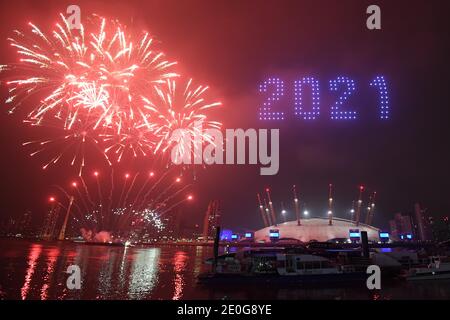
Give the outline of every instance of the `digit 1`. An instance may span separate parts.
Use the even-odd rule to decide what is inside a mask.
[[[377,76],[375,79],[370,82],[370,86],[375,87],[377,87],[379,92],[380,114],[380,118],[383,119],[389,119],[389,101],[388,96],[387,85],[384,76]]]

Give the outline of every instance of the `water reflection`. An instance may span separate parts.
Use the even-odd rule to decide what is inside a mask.
[[[175,274],[174,287],[174,294],[172,298],[172,300],[178,300],[182,298],[183,294],[183,288],[185,284],[184,277],[183,279],[183,274],[185,270],[188,257],[185,252],[181,251],[179,251],[175,253],[175,255],[173,261],[174,266],[173,270]]]
[[[120,256],[120,263],[118,275],[118,291],[123,292],[125,291],[125,288],[127,284],[127,261],[128,247],[125,247],[121,255]]]
[[[21,294],[22,300],[26,299],[29,292],[32,278],[33,274],[35,273],[37,261],[42,251],[42,246],[40,245],[32,245],[28,256],[28,266],[26,271],[25,280],[25,281],[21,289]]]
[[[125,255],[125,249],[123,254],[119,255],[119,254],[113,251],[112,253],[109,247],[106,256],[102,260],[99,273],[98,280],[98,288],[100,296],[96,298],[106,297],[112,290],[112,277],[115,270],[116,260],[119,258],[123,259]]]
[[[130,282],[129,286],[128,297],[132,299],[142,299],[146,297],[150,293],[151,293],[158,280],[158,266],[160,253],[160,249],[154,248],[147,249],[142,249],[138,251],[135,255],[130,278]]]
[[[204,249],[207,249],[203,246],[197,246],[196,249],[194,265],[194,276],[198,276],[203,269],[204,266],[203,266],[205,258],[205,256],[204,254],[206,250]]]
[[[43,285],[41,290],[41,294],[40,296],[41,300],[47,300],[48,298],[48,289],[49,291],[51,281],[54,275],[55,264],[59,255],[60,252],[58,248],[53,248],[49,250],[47,257],[47,269],[43,279]]]
[[[254,286],[230,285],[210,286],[197,284],[196,276],[211,267],[204,264],[204,260],[212,256],[212,249],[208,247],[177,247],[165,246],[160,248],[142,247],[119,247],[97,246],[58,242],[52,243],[45,242],[33,243],[17,240],[0,240],[0,282],[3,298],[12,299],[175,299],[316,299],[450,299],[450,281],[404,282],[383,283],[383,288],[379,292],[370,293],[365,286],[356,288],[288,288],[260,285]],[[68,290],[66,286],[67,274],[67,267],[73,264],[79,265],[82,273],[82,290]]]

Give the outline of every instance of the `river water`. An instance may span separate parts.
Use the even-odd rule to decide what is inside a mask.
[[[0,244],[0,298],[5,299],[168,299],[332,299],[374,299],[374,295],[363,286],[339,288],[307,288],[252,286],[217,286],[213,287],[196,284],[197,275],[208,268],[203,262],[213,254],[210,247],[192,246],[176,247],[172,246],[152,247],[121,247],[95,246],[63,242],[34,242],[22,240],[1,239]],[[450,280],[414,282],[396,281],[382,284],[382,290],[375,295],[379,299],[450,299]],[[81,290],[68,290],[66,283],[68,275],[66,272],[68,265],[79,265],[81,272]]]

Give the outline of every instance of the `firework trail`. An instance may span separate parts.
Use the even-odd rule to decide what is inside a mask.
[[[107,154],[103,152],[102,140],[87,128],[83,127],[74,127],[70,130],[63,130],[61,133],[59,129],[56,130],[62,135],[55,134],[51,137],[46,139],[38,139],[25,142],[22,145],[30,150],[29,156],[34,157],[39,157],[45,159],[42,165],[42,169],[46,169],[50,166],[62,162],[67,161],[70,166],[76,167],[80,176],[85,166],[89,156],[96,159],[100,158],[104,160],[105,164],[111,166],[112,164]]]
[[[76,178],[67,189],[56,185],[57,190],[61,192],[63,200],[74,196],[72,215],[75,226],[79,229],[90,230],[95,234],[100,231],[107,231],[119,238],[129,238],[134,235],[147,232],[157,234],[165,229],[164,219],[174,209],[187,201],[192,200],[192,196],[186,193],[191,184],[183,182],[181,178],[170,170],[162,173],[159,178],[155,172],[146,175],[137,173],[132,176],[128,173],[119,175],[111,170],[111,182],[107,175],[102,179],[100,171],[96,171],[90,176],[84,176]],[[165,195],[161,196],[162,191]]]

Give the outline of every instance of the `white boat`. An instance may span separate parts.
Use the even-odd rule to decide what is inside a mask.
[[[442,261],[441,256],[429,256],[429,262],[427,266],[415,268],[410,269],[407,275],[406,274],[406,279],[411,281],[418,280],[429,280],[446,279],[450,279],[450,262]]]
[[[322,283],[328,284],[337,282],[346,283],[353,281],[361,281],[365,280],[367,276],[365,272],[355,270],[354,266],[348,265],[337,265],[330,260],[322,256],[302,253],[290,253],[278,248],[274,249],[255,249],[245,250],[233,254],[229,254],[219,257],[215,270],[211,273],[199,276],[199,282],[212,283],[216,282],[227,283],[259,282],[279,284],[288,284],[293,285],[309,283],[317,284]]]
[[[283,276],[304,275],[312,275],[335,274],[339,274],[344,272],[338,266],[333,264],[330,260],[325,257],[307,254],[276,254],[277,262],[277,273]]]

